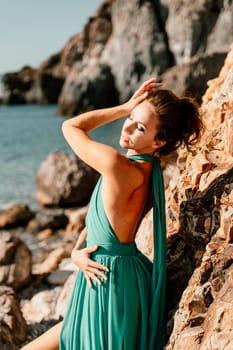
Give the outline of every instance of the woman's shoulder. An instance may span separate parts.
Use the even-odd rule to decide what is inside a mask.
[[[144,183],[145,177],[145,172],[138,162],[133,161],[121,153],[115,152],[114,157],[110,171],[102,175],[105,181],[106,182],[118,185],[123,189],[125,188],[130,189],[135,189],[139,187]]]

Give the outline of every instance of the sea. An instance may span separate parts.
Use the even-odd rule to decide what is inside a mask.
[[[62,151],[68,154],[72,154],[72,151],[62,135],[61,126],[66,117],[58,116],[58,105],[52,105],[42,106],[38,105],[16,105],[12,106],[0,106],[0,210],[3,210],[17,203],[27,203],[32,210],[36,210],[38,206],[35,195],[36,191],[36,175],[41,163],[46,159],[49,153],[56,151]],[[94,130],[91,134],[92,138],[96,140],[110,145],[123,152],[119,145],[119,136],[123,120],[119,120]]]

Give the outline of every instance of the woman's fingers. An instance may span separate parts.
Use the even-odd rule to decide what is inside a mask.
[[[87,273],[84,273],[84,275],[87,281],[87,283],[89,287],[89,288],[93,288],[92,287],[91,279]]]
[[[99,284],[100,285],[103,283],[100,280],[94,273],[90,272],[86,272],[85,275],[86,278],[88,283],[88,285],[91,289],[92,284],[91,281],[92,280]]]
[[[134,99],[140,96],[146,92],[148,93],[148,95],[154,92],[155,90],[163,85],[162,83],[155,83],[152,79],[151,83],[150,81],[143,83],[140,87],[135,93],[133,96],[133,100]]]
[[[102,284],[102,280],[101,282],[100,277],[106,281],[107,280],[107,276],[102,272],[99,270],[95,268],[90,268],[90,266],[87,270],[83,271],[85,277],[87,281],[89,287],[91,288],[92,286],[92,280],[99,284],[100,285]]]
[[[107,280],[107,276],[105,275],[103,271],[108,272],[109,270],[107,267],[101,264],[96,262],[90,258],[90,255],[95,252],[98,248],[98,245],[96,245],[92,247],[88,247],[81,250],[74,250],[72,254],[72,259],[73,261],[82,271],[87,281],[87,283],[90,289],[92,286],[92,281],[94,281],[100,285],[102,284],[100,278],[104,279],[102,280]]]
[[[102,279],[107,280],[107,276],[101,271],[95,268],[90,268],[89,267],[88,272],[94,273],[92,274],[99,275],[97,276],[104,278]]]
[[[153,77],[149,79],[144,82],[141,86],[141,87],[145,87],[151,84],[155,83],[156,79],[157,78]]]
[[[89,264],[90,266],[95,268],[98,269],[108,272],[109,272],[108,266],[107,268],[106,266],[96,262],[95,261],[90,259]]]
[[[153,83],[146,83],[144,86],[144,84],[138,89],[139,93],[140,91],[142,92],[149,91],[147,92],[152,91],[153,91],[157,89],[159,87],[163,85],[162,83],[157,83],[151,82]]]
[[[148,96],[148,92],[147,91],[143,93],[139,93],[136,97],[135,95],[134,98],[133,97],[135,105],[137,105],[144,101]]]
[[[127,103],[127,107],[130,112],[139,104],[142,102],[151,94],[164,84],[160,83],[156,83],[156,78],[151,78],[143,83],[139,88],[133,95],[129,101]]]

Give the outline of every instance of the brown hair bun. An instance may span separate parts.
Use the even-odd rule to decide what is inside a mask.
[[[189,149],[194,145],[199,138],[203,126],[199,112],[199,106],[193,98],[187,97],[178,97],[169,90],[161,89],[156,91],[153,95],[148,98],[148,101],[153,104],[155,111],[159,118],[160,125],[156,135],[155,134],[156,139],[166,141],[165,145],[158,149],[157,153],[160,155],[167,155],[175,150],[183,144]]]

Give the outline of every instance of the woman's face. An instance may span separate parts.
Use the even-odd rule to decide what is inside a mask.
[[[159,125],[159,121],[158,117],[155,112],[153,105],[149,101],[145,100],[134,109],[123,125],[120,140],[119,142],[121,147],[125,149],[134,150],[139,154],[148,153],[153,153],[157,148],[161,147],[161,145],[157,147],[157,143],[155,137]]]

